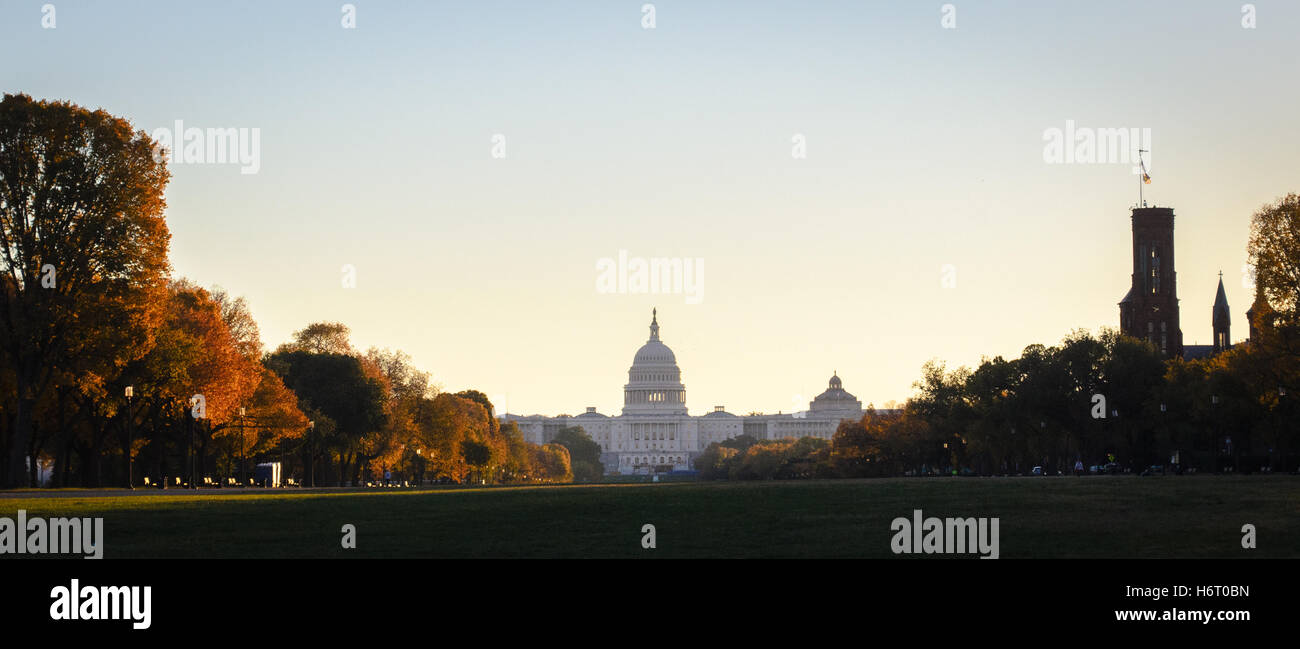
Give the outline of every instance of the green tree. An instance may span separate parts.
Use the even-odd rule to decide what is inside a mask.
[[[327,433],[318,421],[313,441],[317,446],[333,452],[339,460],[339,481],[344,481],[355,475],[351,470],[365,435],[384,426],[387,387],[382,379],[368,374],[359,357],[330,352],[318,353],[303,350],[278,351],[269,357],[268,364],[299,398],[303,411],[315,411],[328,418],[333,426],[333,434]]]
[[[725,446],[714,441],[694,459],[694,466],[703,480],[712,480],[727,479],[730,473],[732,461],[740,455],[740,451],[735,448]]]
[[[574,426],[561,429],[552,442],[566,446],[570,454],[572,471],[576,481],[593,481],[598,480],[604,475],[604,464],[600,461],[601,447],[586,432],[581,426]]]

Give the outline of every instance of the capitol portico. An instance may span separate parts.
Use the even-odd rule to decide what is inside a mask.
[[[694,458],[710,444],[745,434],[760,440],[770,440],[811,436],[830,440],[842,419],[860,419],[864,413],[861,402],[843,389],[841,379],[836,375],[831,376],[828,389],[812,401],[808,411],[795,413],[739,416],[728,412],[720,405],[704,416],[690,416],[687,411],[685,386],[673,351],[660,340],[657,311],[652,314],[649,339],[636,351],[624,389],[624,405],[619,416],[608,416],[589,406],[581,415],[559,417],[503,415],[502,419],[516,422],[526,441],[538,444],[550,443],[564,427],[581,426],[602,449],[602,459],[607,473],[642,474],[692,470]]]

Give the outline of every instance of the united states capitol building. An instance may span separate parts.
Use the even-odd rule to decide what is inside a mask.
[[[835,374],[829,379],[829,388],[810,403],[809,410],[795,413],[738,415],[728,412],[720,405],[704,416],[690,416],[687,411],[682,376],[673,351],[661,341],[656,311],[652,316],[649,340],[637,350],[624,387],[624,404],[621,414],[613,416],[600,413],[592,406],[578,416],[519,416],[506,413],[501,419],[516,422],[526,441],[539,444],[550,443],[564,427],[581,426],[602,449],[602,459],[607,473],[646,474],[693,469],[693,459],[710,444],[746,434],[761,441],[810,436],[830,440],[842,419],[860,419],[864,413],[861,402],[843,389],[840,378]]]

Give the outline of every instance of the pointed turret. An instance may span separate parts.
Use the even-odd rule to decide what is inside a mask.
[[[1260,334],[1260,324],[1269,325],[1274,311],[1264,294],[1262,287],[1257,283],[1255,289],[1255,296],[1253,304],[1246,313],[1248,319],[1249,337],[1250,341],[1258,341]]]
[[[1230,312],[1222,279],[1222,272],[1220,272],[1216,296],[1213,306],[1212,323],[1214,334],[1214,349],[1216,353],[1231,348],[1230,327]]]

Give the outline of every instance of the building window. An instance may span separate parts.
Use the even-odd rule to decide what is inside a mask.
[[[1151,252],[1151,294],[1155,295],[1159,293],[1160,279],[1160,258],[1158,252],[1158,247],[1153,246]]]

